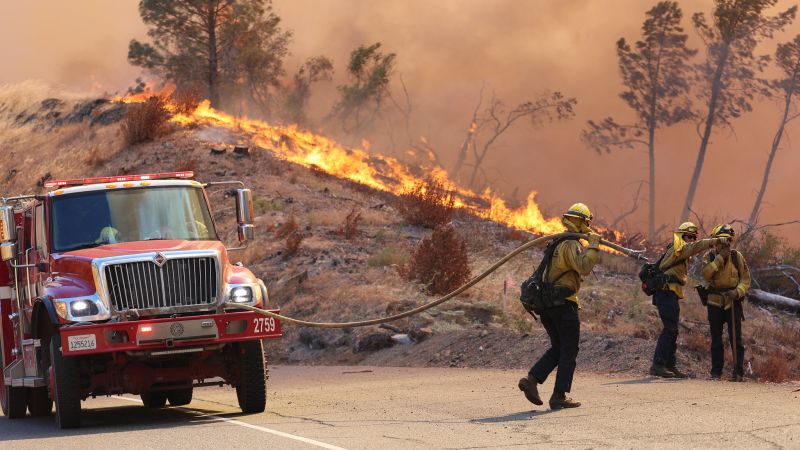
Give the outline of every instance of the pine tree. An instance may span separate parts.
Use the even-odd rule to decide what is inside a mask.
[[[692,68],[690,61],[697,51],[686,47],[687,36],[680,24],[683,14],[677,2],[663,0],[647,12],[642,28],[642,39],[631,46],[623,37],[617,41],[617,52],[620,70],[625,88],[620,96],[636,114],[636,120],[629,124],[620,124],[610,116],[600,122],[588,121],[588,128],[582,132],[582,140],[600,153],[609,153],[616,148],[646,147],[649,159],[649,198],[648,235],[653,240],[655,233],[656,189],[656,172],[655,149],[657,129],[688,120],[693,116],[689,96]]]

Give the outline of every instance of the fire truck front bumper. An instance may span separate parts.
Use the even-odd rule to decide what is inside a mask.
[[[125,351],[145,352],[153,356],[187,353],[200,350],[208,346],[261,339],[282,337],[281,325],[279,320],[252,312],[233,312],[229,313],[170,318],[146,319],[109,323],[65,326],[60,329],[63,355],[74,356]]]

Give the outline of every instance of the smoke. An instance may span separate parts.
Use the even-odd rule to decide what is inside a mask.
[[[647,162],[644,150],[622,150],[602,156],[584,147],[578,137],[587,120],[612,115],[623,121],[632,117],[618,95],[621,89],[613,43],[620,37],[637,40],[645,13],[656,0],[633,0],[609,7],[609,2],[540,0],[521,2],[513,0],[459,0],[384,2],[353,0],[346,2],[322,2],[315,0],[274,0],[275,9],[295,37],[285,66],[289,74],[309,56],[323,54],[332,58],[337,71],[332,82],[313,86],[312,115],[320,119],[336,100],[335,86],[346,81],[344,69],[350,51],[359,45],[381,41],[386,51],[397,52],[397,74],[403,77],[412,99],[411,129],[415,136],[424,136],[449,166],[467,129],[481,86],[485,83],[484,102],[494,95],[513,106],[547,90],[558,90],[579,100],[574,120],[535,127],[524,121],[504,136],[486,162],[488,178],[496,190],[509,196],[517,188],[522,199],[528,191],[537,190],[545,211],[555,215],[574,201],[587,202],[598,216],[609,221],[631,207],[638,181],[646,179]],[[138,17],[137,1],[76,0],[68,2],[10,2],[5,8],[0,34],[0,59],[8,64],[0,72],[0,84],[40,79],[67,89],[96,93],[119,92],[130,86],[140,70],[126,64],[127,44],[131,38],[146,39],[146,29]],[[704,217],[723,219],[746,218],[752,206],[779,115],[778,103],[766,101],[755,104],[755,111],[734,122],[734,131],[718,129],[713,137],[694,209]],[[675,226],[700,143],[693,125],[684,125],[660,132],[657,151],[658,222]],[[800,123],[792,123],[770,179],[761,221],[778,222],[800,219],[792,170],[800,165],[800,152],[791,140]],[[389,114],[371,132],[373,151],[399,154],[406,147],[404,123]],[[705,0],[684,0],[681,4],[692,47],[701,46],[691,28],[690,15],[700,10],[708,14],[712,3]],[[641,206],[628,223],[634,229],[643,230],[647,204],[642,197]],[[777,41],[784,41],[799,31],[798,22]],[[402,100],[402,91],[395,82],[392,93]],[[773,52],[775,41],[762,50]]]

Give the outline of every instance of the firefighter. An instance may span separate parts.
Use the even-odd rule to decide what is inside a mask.
[[[673,234],[673,242],[668,247],[659,265],[659,269],[666,277],[667,282],[662,289],[656,292],[653,297],[653,303],[658,309],[659,316],[663,324],[663,328],[657,342],[650,371],[651,375],[667,378],[684,378],[688,376],[676,367],[676,347],[680,309],[679,300],[684,298],[683,287],[688,280],[688,259],[708,249],[713,245],[728,243],[728,237],[720,237],[698,240],[697,226],[691,222],[683,222]]]
[[[581,203],[576,203],[562,216],[562,222],[569,232],[576,232],[588,234],[588,249],[585,250],[578,240],[566,240],[558,244],[544,280],[553,284],[556,291],[561,291],[564,296],[558,304],[541,312],[541,321],[551,341],[551,346],[533,366],[526,377],[521,379],[518,384],[528,400],[537,405],[543,404],[538,392],[537,384],[543,383],[554,369],[558,367],[553,393],[549,401],[550,409],[577,408],[580,404],[565,395],[571,390],[579,347],[580,329],[578,292],[584,276],[589,274],[600,257],[598,251],[600,236],[589,227],[593,217],[588,207]]]
[[[708,317],[711,335],[711,379],[721,379],[724,363],[724,355],[722,335],[723,325],[727,323],[729,340],[733,349],[735,343],[734,367],[732,372],[731,381],[744,382],[743,360],[744,354],[741,325],[743,317],[743,308],[742,301],[750,285],[751,279],[749,270],[743,255],[732,247],[730,242],[705,253],[702,274],[708,284],[706,288]],[[723,224],[714,228],[711,234],[715,237],[728,237],[732,242],[736,234],[730,225]]]

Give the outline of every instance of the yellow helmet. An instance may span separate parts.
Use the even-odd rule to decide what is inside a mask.
[[[676,233],[683,234],[697,235],[698,231],[697,226],[693,223],[688,221],[681,224],[676,231]]]
[[[567,212],[562,215],[565,217],[573,217],[585,220],[585,221],[590,222],[593,220],[593,216],[588,208],[589,207],[582,203],[575,203],[569,208]]]
[[[728,224],[720,224],[715,227],[712,231],[712,235],[715,237],[727,237],[731,238],[735,236],[735,230]]]

